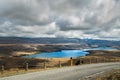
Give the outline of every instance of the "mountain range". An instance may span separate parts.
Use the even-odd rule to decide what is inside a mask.
[[[115,46],[113,47],[117,46],[120,47],[120,41],[110,40],[105,40],[91,39],[86,39],[72,38],[31,38],[17,37],[0,37],[0,44],[77,44],[85,46],[96,47],[108,47]]]

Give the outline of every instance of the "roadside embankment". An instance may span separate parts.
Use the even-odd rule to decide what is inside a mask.
[[[95,79],[97,80],[120,80],[120,69],[115,69],[110,71],[109,71],[102,74]]]

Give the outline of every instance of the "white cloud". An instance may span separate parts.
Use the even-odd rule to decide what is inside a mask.
[[[0,0],[0,36],[9,36],[38,37],[75,37],[84,38],[82,37],[109,39],[119,39],[120,41],[119,33],[120,35],[120,0],[57,0],[59,1],[53,0],[9,0],[11,1],[5,0]]]
[[[56,27],[55,22],[51,23],[47,25],[41,26],[36,25],[32,26],[20,26],[22,25],[13,26],[10,22],[6,22],[0,26],[0,28],[3,28],[0,30],[0,34],[3,36],[16,36],[23,37],[21,36],[26,37],[55,37],[54,33],[58,31],[59,29],[60,28]],[[4,33],[5,32],[7,33]]]

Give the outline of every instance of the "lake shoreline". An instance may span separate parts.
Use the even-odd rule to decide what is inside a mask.
[[[77,58],[77,57],[91,55],[92,54],[91,51],[100,51],[98,52],[103,51],[120,51],[118,50],[113,48],[107,47],[100,47],[96,48],[93,48],[89,49],[91,48],[87,49],[82,49],[68,50],[70,49],[66,50],[62,50],[50,52],[41,52],[40,55],[38,51],[37,54],[25,55],[24,57],[24,55],[21,57],[28,58],[71,58],[69,57]]]

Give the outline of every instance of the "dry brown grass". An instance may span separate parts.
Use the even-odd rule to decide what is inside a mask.
[[[79,66],[79,63],[81,64],[104,63],[104,62],[120,62],[120,57],[114,57],[114,56],[105,56],[105,57],[104,56],[84,56],[84,57],[80,57],[74,60],[75,63],[74,64],[77,64],[78,63]],[[78,63],[78,62],[80,62]],[[82,63],[81,63],[82,62]]]
[[[1,69],[0,77],[10,76],[14,75],[27,73],[32,72],[40,71],[48,69],[52,69],[59,68],[59,66],[60,68],[59,63],[61,63],[61,67],[69,66],[70,66],[69,60],[71,59],[67,58],[62,58],[64,59],[60,58],[56,58],[44,59],[45,58],[41,59],[20,59],[12,58],[13,63],[12,61],[11,64],[6,63],[8,64],[5,66],[4,65],[5,69],[4,71],[3,74]],[[20,66],[19,63],[20,65],[19,61],[23,61],[21,63],[27,60],[29,63],[28,71],[24,70],[26,69],[26,66],[25,65],[21,67],[18,66]],[[10,62],[11,58],[9,58],[4,60],[9,60]],[[46,69],[44,65],[44,64],[46,64]],[[6,66],[9,66],[9,68],[6,68]],[[17,63],[18,61],[18,65]],[[37,63],[34,63],[35,62]]]
[[[44,63],[38,63],[37,65],[33,65],[36,67],[30,67],[29,65],[28,71],[25,70],[25,66],[24,68],[11,68],[6,70],[6,68],[2,74],[2,72],[1,70],[0,77],[2,77],[9,76],[23,74],[33,72],[41,71],[51,69],[60,68],[59,65],[59,60],[61,63],[61,67],[71,66],[70,65],[70,63],[68,63],[70,59],[68,58],[62,58],[64,59],[60,58],[53,58],[49,59],[40,59],[41,60],[46,60],[45,64],[46,62],[46,68],[44,67]],[[42,66],[42,67],[41,68],[41,66]],[[39,59],[38,59],[38,60],[39,60]]]
[[[112,70],[107,72],[100,76],[95,79],[98,80],[120,80],[120,69],[115,69],[117,70]]]
[[[71,66],[71,62],[70,58],[57,58],[43,59],[45,58],[41,59],[43,58],[39,59],[33,59],[17,58],[0,58],[0,61],[3,62],[4,62],[4,64],[5,70],[3,74],[0,74],[0,77],[7,76],[15,75],[20,74],[22,74],[30,72],[34,72],[44,70],[49,69],[59,68],[60,66],[59,64],[61,63],[61,67]],[[109,57],[93,56],[87,56],[83,57],[73,59],[75,58],[72,59],[73,65],[75,65],[77,61],[81,60],[80,61],[78,65],[87,64],[97,63],[110,62],[116,62],[120,61],[120,57]],[[28,66],[28,71],[25,71],[26,68],[25,63],[26,62],[28,62],[29,68]],[[46,64],[46,69],[45,68],[44,64],[45,66]],[[2,66],[2,62],[1,64],[0,66]],[[83,60],[83,64],[82,62]],[[19,67],[20,66],[22,67]]]
[[[45,68],[41,68],[37,69],[39,68],[33,69],[28,69],[28,71],[26,71],[25,69],[21,69],[15,68],[17,69],[13,68],[15,69],[6,70],[2,73],[0,73],[0,77],[6,77],[16,75],[24,74],[34,72],[47,70],[51,69],[55,69],[57,67],[53,68],[49,68],[43,69]]]

